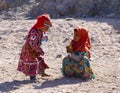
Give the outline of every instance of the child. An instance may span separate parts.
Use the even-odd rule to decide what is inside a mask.
[[[94,75],[90,66],[89,60],[90,58],[90,50],[91,46],[89,37],[88,32],[87,30],[83,28],[78,27],[74,29],[74,37],[69,46],[66,47],[68,53],[70,53],[70,55],[69,56],[64,58],[63,61],[62,69],[63,75],[68,76],[77,76],[82,78],[83,79],[94,79]]]
[[[44,54],[44,53],[41,47],[41,43],[43,35],[49,28],[50,27],[52,26],[51,21],[49,14],[44,14],[42,15],[37,18],[37,22],[36,23],[31,29],[28,34],[26,41],[23,47],[21,52],[19,61],[18,68],[17,70],[22,72],[26,75],[30,76],[30,80],[36,80],[36,76],[37,74],[41,74],[41,76],[47,76],[49,75],[45,74],[45,69],[49,68],[47,64],[45,63],[43,58],[41,56],[45,55]],[[47,35],[46,38],[47,40]]]

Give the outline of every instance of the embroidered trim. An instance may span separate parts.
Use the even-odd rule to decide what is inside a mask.
[[[22,60],[20,60],[20,63],[31,65],[39,64],[35,61],[33,62],[25,62]]]

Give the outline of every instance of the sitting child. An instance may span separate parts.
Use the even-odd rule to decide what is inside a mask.
[[[69,46],[66,47],[67,51],[67,53],[71,54],[69,56],[64,58],[63,60],[62,67],[62,71],[63,75],[68,76],[77,76],[82,78],[80,79],[94,79],[95,77],[91,68],[89,60],[90,58],[90,50],[91,46],[89,37],[88,32],[87,30],[83,28],[78,27],[74,29],[74,37]]]

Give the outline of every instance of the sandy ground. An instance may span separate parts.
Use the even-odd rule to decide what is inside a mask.
[[[37,76],[38,80],[38,82],[34,83],[29,81],[29,77],[16,70],[17,68],[18,61],[20,52],[25,40],[25,38],[28,32],[31,27],[35,22],[35,20],[22,20],[10,21],[8,20],[4,21],[4,20],[0,21],[0,93],[120,93],[120,20],[118,19],[104,19],[106,18],[100,19],[95,18],[93,19],[86,18],[84,19],[53,19],[53,26],[48,33],[47,33],[49,37],[49,41],[43,45],[45,53],[45,58],[46,62],[50,67],[50,69],[46,70],[46,74],[47,73],[51,75],[51,77],[44,77],[44,78],[39,75]],[[72,78],[74,77],[69,78],[63,77],[60,68],[61,70],[62,59],[67,55],[65,47],[68,45],[71,40],[73,33],[73,28],[77,26],[80,26],[88,28],[91,39],[92,46],[91,53],[92,57],[90,62],[96,77],[94,80],[87,81],[83,81],[78,78]]]

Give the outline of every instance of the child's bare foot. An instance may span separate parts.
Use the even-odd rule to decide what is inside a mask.
[[[50,75],[44,73],[40,76],[45,77],[49,77]]]

